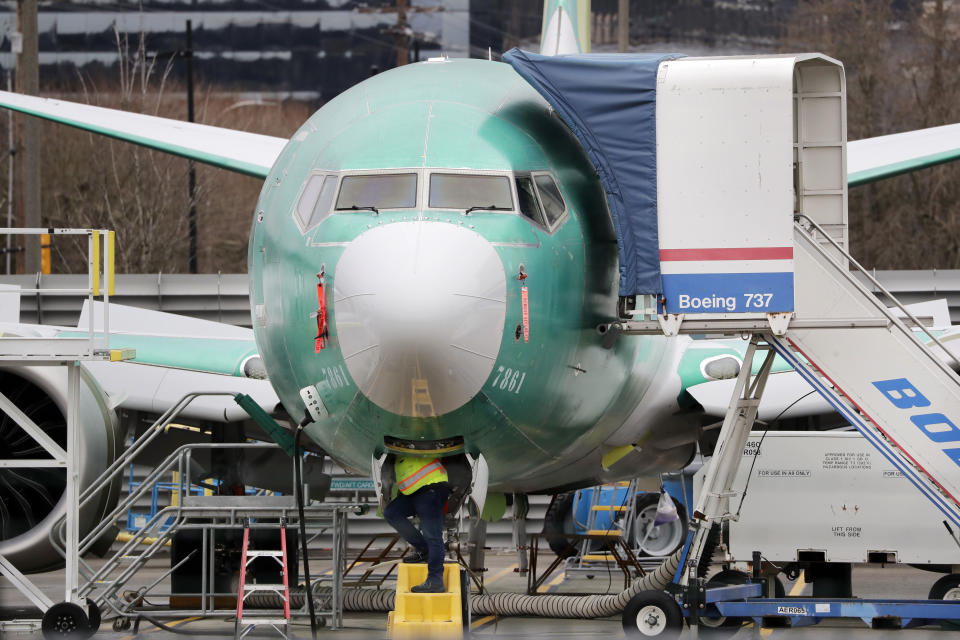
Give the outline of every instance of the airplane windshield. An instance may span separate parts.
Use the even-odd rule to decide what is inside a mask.
[[[432,173],[430,178],[429,207],[480,211],[485,210],[514,210],[509,179],[505,176]]]
[[[377,174],[375,175],[350,175],[342,177],[340,190],[336,205],[337,211],[350,210],[368,210],[411,208],[416,206],[417,174]]]
[[[320,223],[329,213],[336,187],[337,175],[312,175],[306,185],[297,206],[297,213],[303,229],[308,230]]]
[[[546,224],[545,223],[534,189],[532,181],[529,177],[516,177],[516,183],[517,191],[520,204],[520,211],[522,215],[542,225]]]
[[[548,175],[543,174],[534,176],[534,179],[547,220],[550,226],[554,225],[562,216],[565,210],[565,204],[553,178]]]

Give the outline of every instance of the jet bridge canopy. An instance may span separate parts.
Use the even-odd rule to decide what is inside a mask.
[[[576,135],[598,173],[605,192],[618,242],[620,265],[619,291],[621,296],[662,293],[658,250],[657,213],[656,86],[658,69],[661,62],[678,58],[682,54],[585,54],[562,56],[545,56],[513,48],[502,57],[549,102]]]
[[[618,242],[621,296],[657,294],[659,313],[720,317],[792,312],[794,308],[793,217],[802,213],[824,226],[842,247],[846,245],[845,106],[842,64],[819,54],[688,58],[675,54],[627,54],[544,56],[513,49],[503,57],[553,106],[580,141],[602,181]]]

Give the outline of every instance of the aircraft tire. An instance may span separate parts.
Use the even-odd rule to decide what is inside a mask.
[[[574,556],[579,552],[574,539],[567,537],[575,533],[573,521],[573,510],[574,492],[568,492],[559,494],[548,509],[544,517],[543,535],[552,551],[559,557],[566,558]]]

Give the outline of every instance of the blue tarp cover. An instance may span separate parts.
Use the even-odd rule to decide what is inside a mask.
[[[656,124],[656,81],[659,64],[663,61],[679,58],[682,54],[582,54],[558,56],[545,56],[513,48],[502,57],[549,102],[578,138],[595,168],[603,185],[618,241],[620,264],[620,296],[662,293],[657,223]]]

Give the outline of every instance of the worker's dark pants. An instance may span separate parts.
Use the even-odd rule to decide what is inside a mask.
[[[396,498],[389,503],[384,511],[384,518],[401,536],[404,540],[420,553],[428,558],[428,580],[442,579],[445,553],[442,531],[443,527],[443,510],[450,491],[448,483],[437,483],[422,487],[410,495],[398,494]],[[418,516],[421,530],[417,529],[408,519],[414,515]]]

